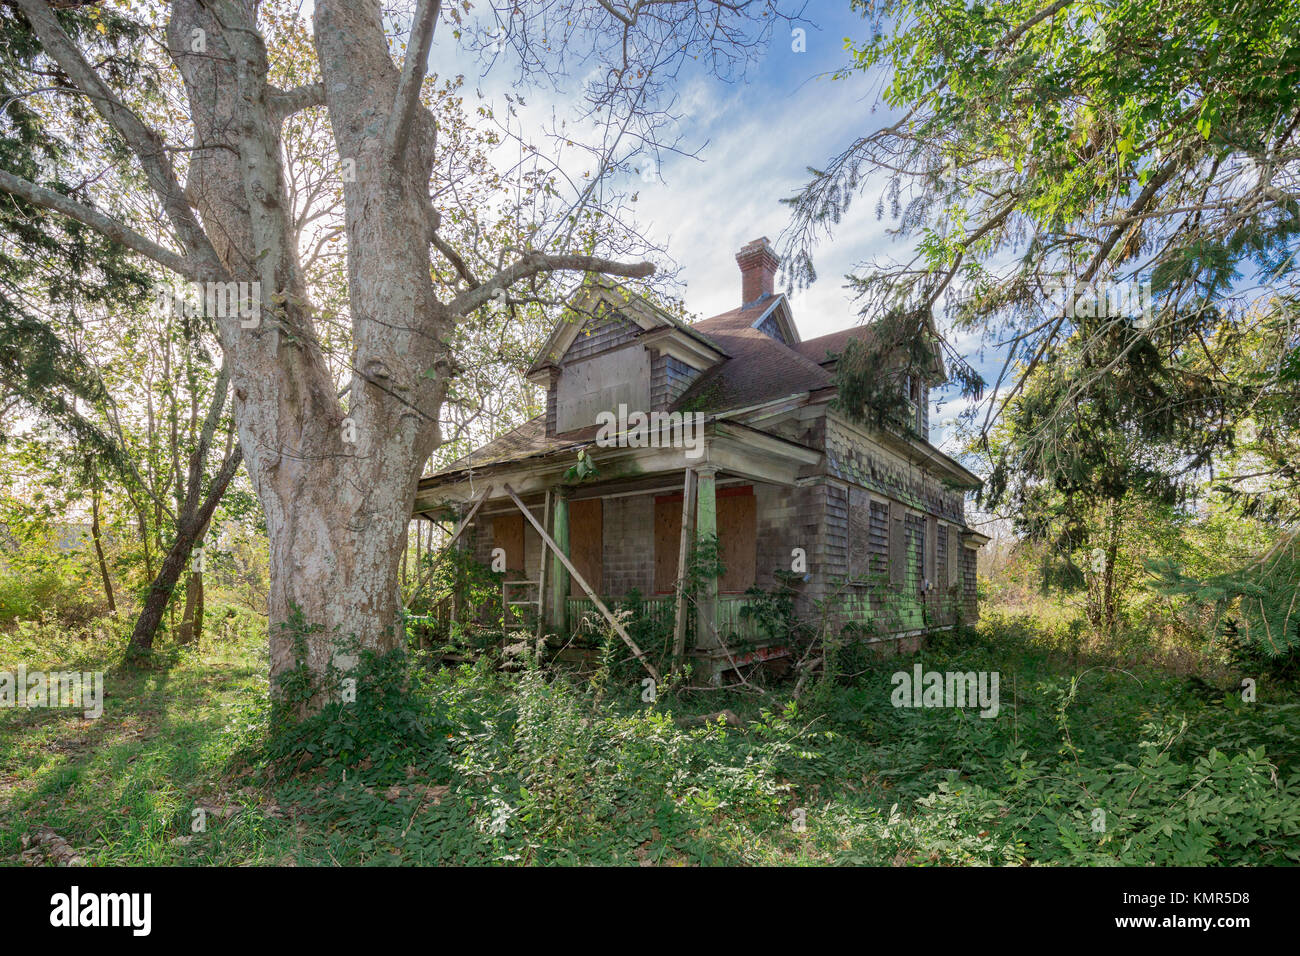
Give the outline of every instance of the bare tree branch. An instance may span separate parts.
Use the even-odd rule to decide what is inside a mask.
[[[452,265],[460,276],[472,289],[481,284],[477,279],[456,250],[447,242],[438,235],[436,231],[431,233],[430,240],[434,246]]]
[[[278,121],[290,115],[310,107],[323,106],[325,102],[325,91],[322,81],[296,87],[290,90],[271,89],[269,99],[271,108]]]
[[[188,252],[204,270],[206,275],[213,277],[224,276],[225,272],[208,237],[196,218],[167,155],[160,135],[145,125],[137,115],[118,100],[110,88],[88,62],[58,22],[51,7],[40,0],[16,0],[47,52],[76,86],[84,92],[100,114],[124,139],[139,159],[149,182]]]
[[[457,296],[448,305],[454,313],[463,315],[481,306],[520,280],[545,272],[561,270],[591,272],[633,278],[645,278],[655,273],[655,266],[650,262],[624,263],[595,256],[530,252],[497,273],[482,284]]]
[[[387,153],[399,164],[404,155],[415,113],[419,106],[420,90],[427,71],[427,61],[441,5],[440,0],[419,0],[415,14],[403,64],[400,82],[386,132]]]
[[[157,244],[131,229],[121,222],[67,196],[0,170],[0,191],[62,214],[96,230],[112,240],[149,258],[168,269],[191,279],[211,278],[211,270],[202,268],[189,259]]]

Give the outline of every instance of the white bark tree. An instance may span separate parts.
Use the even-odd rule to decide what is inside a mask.
[[[173,145],[128,107],[60,24],[60,12],[42,0],[14,0],[58,73],[91,104],[130,153],[164,214],[171,241],[163,244],[94,208],[0,170],[0,190],[72,217],[190,280],[202,283],[257,282],[262,306],[255,323],[237,313],[212,316],[228,370],[239,439],[250,478],[265,511],[270,547],[271,676],[299,665],[294,636],[283,625],[300,614],[307,627],[305,666],[319,678],[348,638],[379,652],[397,646],[401,637],[397,575],[416,485],[424,465],[440,440],[439,415],[454,366],[447,344],[457,323],[515,284],[559,269],[646,278],[653,265],[572,252],[560,245],[519,249],[492,274],[476,278],[439,234],[440,214],[430,197],[439,128],[420,98],[441,3],[417,0],[402,63],[391,55],[379,0],[316,0],[312,28],[320,81],[284,91],[268,82],[268,54],[255,0],[178,0],[170,4],[165,44],[183,82],[192,134],[184,183],[172,161]],[[329,375],[300,261],[283,160],[281,125],[294,111],[322,105],[327,109],[334,150],[344,169],[344,211],[352,353],[346,411]],[[608,15],[609,36],[623,37],[623,74],[649,92],[657,62],[638,73],[627,41],[641,16],[655,39],[647,55],[683,60],[711,41],[710,17],[734,31],[749,18],[768,30],[767,3],[600,3],[582,5],[593,37],[600,33],[597,18]],[[458,288],[440,296],[431,275],[431,255],[458,265]],[[647,105],[647,96],[610,97],[622,81],[611,73],[601,94],[610,104],[627,99],[633,113]],[[674,41],[669,12],[679,6],[690,43]],[[344,417],[355,426],[355,442],[345,441]],[[303,707],[319,707],[328,692],[320,690]],[[602,175],[627,158],[599,166]],[[639,135],[663,122],[661,113]]]

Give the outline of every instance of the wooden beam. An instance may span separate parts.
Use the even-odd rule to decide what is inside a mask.
[[[685,471],[682,514],[677,572],[677,597],[675,613],[673,651],[674,661],[680,661],[685,653],[685,647],[688,615],[687,600],[687,568],[691,553],[691,543],[693,539],[693,526],[695,507],[695,471],[687,467]]]
[[[587,594],[599,612],[603,615],[640,662],[657,682],[661,681],[659,673],[646,657],[644,653],[592,589],[569,559],[514,492],[509,484],[504,484],[504,490],[515,503],[524,516],[532,525],[572,577]]]
[[[487,499],[493,489],[489,484],[474,502],[470,510],[462,520],[455,532],[439,551],[437,558],[422,575],[408,595],[417,594],[433,573],[444,556],[449,552],[461,535],[467,528],[481,506]],[[406,607],[406,599],[404,598],[402,607]]]

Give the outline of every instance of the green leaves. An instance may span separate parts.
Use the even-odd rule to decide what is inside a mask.
[[[599,475],[599,470],[594,461],[587,454],[585,450],[579,449],[577,456],[577,460],[574,465],[564,471],[563,479],[565,483],[575,484]]]

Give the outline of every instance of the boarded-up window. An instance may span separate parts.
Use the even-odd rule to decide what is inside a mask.
[[[878,583],[884,581],[888,571],[889,506],[887,502],[872,500],[870,506],[870,524],[871,574]]]
[[[599,498],[572,500],[569,505],[569,520],[570,558],[576,569],[595,592],[601,595],[603,587],[603,500]],[[570,581],[570,596],[585,598],[586,594],[574,579]]]
[[[889,560],[890,584],[900,586],[904,584],[907,567],[906,542],[904,531],[904,512],[902,506],[891,500],[889,512],[890,527],[889,536]]]
[[[754,584],[756,564],[756,509],[752,486],[720,489],[716,492],[718,540],[726,572],[719,582],[719,590],[723,592],[742,592]],[[654,516],[654,543],[655,589],[659,594],[675,591],[680,543],[682,495],[656,497]]]
[[[932,516],[927,516],[923,526],[923,532],[925,536],[924,545],[924,558],[923,574],[931,589],[937,585],[937,571],[936,567],[937,551],[937,519]]]
[[[751,486],[741,488],[719,490],[717,500],[718,538],[725,572],[719,583],[719,591],[729,593],[743,592],[754,584],[756,565],[756,500]]]
[[[498,514],[492,518],[493,538],[493,548],[504,550],[506,570],[514,572],[522,572],[524,568],[524,519],[522,514]]]
[[[961,542],[959,529],[954,526],[949,528],[947,553],[948,563],[948,578],[947,583],[950,588],[958,583],[960,572]]]
[[[866,491],[852,486],[849,491],[849,528],[848,541],[850,577],[855,580],[867,579],[870,575],[871,541],[870,526],[871,516],[870,497]]]
[[[680,543],[682,508],[682,495],[657,497],[654,506],[654,588],[657,593],[667,593],[675,590]]]

